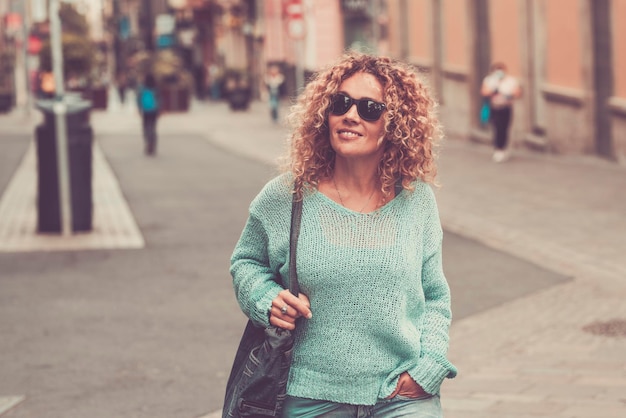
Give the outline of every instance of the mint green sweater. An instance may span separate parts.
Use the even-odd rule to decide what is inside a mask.
[[[449,288],[442,269],[442,231],[433,192],[428,185],[417,181],[414,191],[403,190],[390,202],[375,212],[362,214],[347,209],[317,191],[305,194],[297,258],[297,270],[301,291],[310,298],[313,317],[309,320],[302,318],[297,321],[295,344],[287,391],[291,396],[359,405],[372,405],[391,394],[395,388],[400,374],[406,371],[429,393],[438,393],[443,379],[456,376],[456,369],[446,358],[451,317]],[[292,177],[283,175],[269,182],[250,205],[249,217],[231,258],[231,272],[237,299],[244,313],[259,325],[269,326],[268,313],[272,301],[283,288],[274,278],[287,284]]]

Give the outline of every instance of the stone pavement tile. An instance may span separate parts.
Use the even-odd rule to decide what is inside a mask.
[[[196,418],[221,418],[222,410],[218,410],[207,414]]]
[[[613,402],[609,401],[593,402],[575,401],[569,403],[559,416],[575,418],[587,418],[591,417],[598,418],[623,418],[626,414],[626,403],[622,402]]]
[[[618,400],[626,406],[626,392],[623,387],[619,386],[613,386],[609,387],[605,387],[603,393],[602,393],[595,398],[598,400]]]
[[[618,391],[609,391],[606,387],[622,387],[626,357],[622,353],[626,353],[626,339],[601,337],[582,331],[585,325],[596,320],[619,317],[626,318],[626,306],[623,302],[625,293],[607,291],[587,278],[580,278],[511,302],[493,309],[453,323],[451,330],[450,360],[459,368],[459,377],[444,383],[443,394],[449,393],[456,399],[471,399],[499,394],[541,396],[546,395],[545,387],[553,387],[552,399],[540,403],[545,409],[520,409],[519,402],[506,402],[499,404],[487,412],[509,417],[518,412],[540,416],[570,416],[563,413],[569,403],[582,398],[596,404],[599,409],[605,402],[619,404],[624,396]],[[517,382],[515,386],[505,383],[495,391],[498,374],[504,383],[507,378]],[[482,374],[489,376],[488,385],[474,384]],[[603,375],[611,363],[616,372]],[[603,352],[610,353],[610,360],[603,356]],[[587,391],[589,386],[596,389]]]
[[[445,416],[447,417],[449,412],[451,413],[456,412],[471,413],[473,412],[478,413],[487,409],[495,404],[494,399],[484,399],[469,397],[459,398],[452,396],[442,396],[442,406],[445,412]]]
[[[473,395],[474,398],[479,399],[491,400],[495,404],[499,402],[505,402],[532,403],[538,403],[544,401],[547,397],[544,395],[524,394],[514,393],[507,394],[495,393],[481,393],[479,394]]]
[[[623,388],[625,395],[626,393],[626,377],[599,376],[582,376],[574,380],[574,384],[602,387],[614,387]]]
[[[615,250],[626,247],[626,236],[620,232],[625,226],[626,199],[620,191],[626,187],[625,168],[612,164],[589,159],[580,161],[566,157],[556,157],[524,152],[515,160],[503,165],[492,165],[488,159],[488,150],[465,141],[447,141],[441,153],[440,180],[442,186],[437,192],[442,221],[446,229],[456,232],[567,275],[578,275],[583,268],[590,276],[598,274],[605,276],[626,277],[626,260]]]
[[[499,413],[486,411],[475,412],[471,412],[447,411],[444,406],[444,418],[537,418],[537,415],[530,415],[522,413],[512,412],[504,416]]]
[[[524,394],[539,396],[552,400],[557,400],[570,401],[573,399],[592,399],[604,394],[605,392],[604,388],[600,386],[588,385],[582,384],[568,380],[555,380],[549,381],[543,380],[534,383],[534,386],[524,391]]]
[[[567,276],[578,276],[582,275],[602,279],[626,276],[626,268],[620,264],[615,264],[593,255],[579,252],[569,246],[556,243],[533,234],[523,228],[514,228],[494,223],[488,216],[477,214],[463,213],[455,208],[462,207],[469,207],[462,203],[451,200],[447,203],[440,202],[441,218],[444,228],[449,231],[467,237],[473,238],[490,247],[498,249]],[[616,286],[622,289],[626,289],[626,282],[617,282],[611,279],[611,286]],[[545,227],[546,231],[550,231],[554,234],[561,233],[556,229]],[[623,245],[616,248],[624,248]]]
[[[20,403],[25,400],[25,396],[21,395],[17,396],[0,396],[0,416],[6,413],[15,407]]]
[[[31,144],[19,167],[0,198],[0,252],[51,251],[80,250],[84,249],[143,248],[145,243],[128,205],[122,194],[119,184],[98,145],[94,141],[93,152],[93,173],[92,190],[93,208],[92,231],[88,232],[75,233],[68,237],[57,234],[37,234],[37,166],[35,144]]]
[[[33,109],[30,114],[26,114],[22,109],[17,109],[10,113],[0,115],[0,129],[3,134],[21,134],[28,133],[34,136],[36,127],[40,124],[43,118],[42,113]]]
[[[472,393],[470,394],[499,393],[503,394],[510,393],[522,393],[532,385],[528,382],[517,378],[519,377],[514,375],[489,378],[484,378],[473,374],[464,376],[460,375],[453,380],[455,381],[444,382],[445,386],[452,386],[455,388],[445,389],[446,393]]]
[[[621,356],[613,357],[609,355],[605,357],[608,350],[603,349],[595,350],[589,356],[579,357],[572,357],[566,360],[562,357],[555,366],[572,370],[576,377],[582,373],[588,373],[592,372],[602,376],[621,378],[626,378],[626,373],[623,366],[626,365],[625,356],[623,352]]]
[[[521,402],[518,400],[505,400],[507,399],[498,401],[485,412],[498,414],[502,417],[510,417],[518,416],[514,414],[524,414],[528,416],[539,417],[553,417],[568,416],[561,414],[567,409],[568,404],[564,402],[558,402],[547,400],[540,402]]]

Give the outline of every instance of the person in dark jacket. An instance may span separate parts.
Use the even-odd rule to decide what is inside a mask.
[[[152,73],[148,73],[145,77],[143,83],[139,86],[137,96],[138,105],[142,118],[142,125],[145,144],[145,153],[148,155],[153,155],[156,153],[157,139],[157,134],[156,127],[159,114],[159,105],[156,80]]]

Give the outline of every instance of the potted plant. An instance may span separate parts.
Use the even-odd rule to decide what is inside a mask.
[[[140,85],[143,79],[148,72],[152,73],[155,77],[157,84],[160,106],[160,111],[167,112],[183,112],[189,110],[193,80],[191,73],[185,69],[182,59],[171,49],[164,49],[151,54],[146,51],[139,51],[133,55],[130,61],[130,72],[136,80],[136,84]]]
[[[229,102],[230,108],[233,110],[244,110],[248,108],[251,98],[251,87],[250,76],[246,70],[236,69],[226,69],[224,76],[224,84],[225,94]]]
[[[70,4],[62,3],[59,13],[62,22],[63,32],[61,37],[63,61],[63,74],[66,90],[78,92],[86,99],[91,100],[93,108],[106,108],[106,80],[101,70],[104,58],[98,47],[89,38],[89,28],[86,18],[81,14]],[[39,56],[41,72],[52,72],[52,58],[51,43],[49,39],[43,43]]]
[[[185,69],[182,59],[171,49],[166,49],[157,52],[154,57],[151,68],[156,79],[159,91],[159,95],[162,102],[161,107],[163,111],[188,111],[190,106],[191,94],[193,83],[193,77],[189,71]]]
[[[63,70],[63,76],[68,90],[74,90],[81,91],[87,88],[90,83],[90,76],[93,68],[94,58],[92,43],[87,39],[79,35],[70,33],[62,33],[62,40]],[[51,72],[53,68],[52,61],[51,44],[49,39],[43,45],[39,55],[40,61],[40,70],[46,72]]]

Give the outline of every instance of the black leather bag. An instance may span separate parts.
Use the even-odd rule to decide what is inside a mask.
[[[292,356],[293,340],[293,335],[291,331],[273,326],[266,328],[257,327],[249,320],[244,331],[240,344],[238,348],[227,385],[222,415],[223,418],[256,417],[280,417],[284,400],[286,396],[286,388]],[[296,200],[295,193],[292,207],[290,241],[289,290],[298,297],[299,291],[296,270],[296,246],[299,233],[302,208],[302,200]]]

